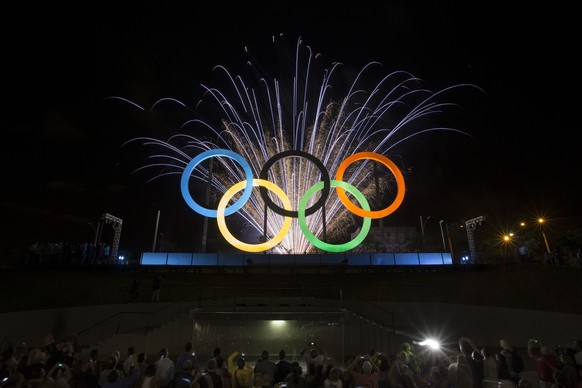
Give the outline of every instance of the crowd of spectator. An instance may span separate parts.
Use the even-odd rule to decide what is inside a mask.
[[[288,360],[286,350],[280,349],[277,360],[272,360],[268,350],[263,350],[257,360],[247,360],[248,356],[234,348],[225,358],[219,346],[215,348],[212,356],[204,362],[199,359],[191,342],[186,342],[181,353],[173,358],[167,348],[162,348],[157,355],[149,356],[132,346],[123,354],[117,349],[103,356],[94,348],[86,360],[77,351],[74,337],[57,344],[49,333],[45,338],[43,346],[29,348],[26,344],[14,344],[6,338],[2,344],[2,361],[0,367],[0,384],[4,387],[43,388],[133,388],[150,387],[173,388],[178,387],[201,388],[450,388],[582,388],[582,341],[576,340],[568,346],[548,347],[536,340],[528,340],[526,357],[534,370],[524,370],[524,361],[521,354],[513,349],[508,340],[500,339],[498,348],[478,347],[471,339],[463,337],[458,340],[458,349],[453,356],[427,357],[427,353],[413,344],[404,342],[393,352],[371,350],[366,354],[356,354],[341,363],[313,342],[306,344],[294,360]]]
[[[102,242],[96,244],[92,242],[71,243],[69,242],[41,242],[35,241],[28,247],[28,251],[25,260],[25,264],[65,265],[80,264],[114,264],[116,260],[110,256],[111,248],[108,243]]]

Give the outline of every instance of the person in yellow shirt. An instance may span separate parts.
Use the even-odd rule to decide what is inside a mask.
[[[247,365],[243,356],[238,357],[236,365],[234,363],[235,358],[239,355],[239,351],[235,351],[228,357],[227,361],[228,369],[230,373],[232,382],[232,388],[252,388],[254,370],[251,366]]]
[[[381,361],[379,357],[381,354],[381,352],[379,352],[374,349],[372,349],[369,354],[370,356],[371,361],[379,367]]]

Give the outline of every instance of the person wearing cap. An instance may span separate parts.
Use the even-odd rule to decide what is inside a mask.
[[[251,388],[253,379],[254,371],[252,367],[246,364],[246,362],[242,354],[239,356],[240,353],[238,351],[234,351],[227,359],[227,364],[231,377],[231,386],[234,388]],[[234,360],[237,359],[236,365],[234,365]]]

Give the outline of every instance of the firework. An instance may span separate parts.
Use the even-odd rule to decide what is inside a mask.
[[[388,156],[399,144],[423,133],[434,131],[450,131],[467,134],[459,129],[427,125],[428,117],[442,112],[455,104],[440,101],[440,96],[453,89],[475,86],[466,84],[459,84],[434,92],[422,87],[422,81],[406,71],[383,73],[381,63],[369,62],[350,80],[346,78],[343,64],[323,65],[321,57],[299,39],[294,46],[294,55],[287,72],[283,68],[275,75],[268,74],[252,57],[247,63],[250,77],[234,74],[224,66],[216,66],[215,71],[222,76],[225,86],[220,88],[203,85],[204,92],[196,111],[196,117],[183,123],[179,133],[163,140],[152,137],[140,137],[129,140],[157,149],[137,171],[146,169],[156,171],[151,180],[174,174],[180,175],[192,158],[203,151],[219,148],[229,149],[242,155],[250,165],[256,179],[268,159],[280,152],[294,150],[304,151],[321,160],[332,178],[344,159],[357,152],[366,151]],[[304,158],[292,157],[277,162],[268,170],[268,179],[284,190],[295,211],[303,194],[313,185],[322,180],[320,169]],[[324,207],[307,217],[308,228],[315,236],[329,240],[342,239],[361,222],[345,209],[332,189]],[[355,186],[366,196],[372,209],[381,207],[395,190],[393,176],[389,173],[375,173],[372,160],[355,164],[345,173],[343,180]],[[242,168],[230,158],[214,158],[212,173],[207,165],[200,163],[190,177],[190,182],[211,183],[215,203],[222,193],[245,178]],[[247,232],[254,231],[254,236],[276,236],[285,218],[266,209],[262,197],[255,192],[243,208],[236,213],[244,222]],[[294,219],[290,230],[274,251],[289,253],[306,253],[314,249]],[[200,109],[213,107],[212,121],[200,118]],[[156,102],[171,101],[185,107],[181,101],[166,98]],[[317,195],[310,199],[311,205],[319,199]],[[275,203],[279,203],[275,196],[270,196]],[[274,38],[273,43],[278,46],[279,40]],[[179,196],[179,183],[175,189]]]

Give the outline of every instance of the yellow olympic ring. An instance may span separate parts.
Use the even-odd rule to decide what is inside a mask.
[[[275,246],[281,242],[290,228],[292,221],[291,217],[286,216],[282,227],[278,234],[270,240],[263,243],[255,244],[244,243],[233,236],[228,229],[225,219],[225,210],[229,201],[236,193],[244,188],[246,184],[246,179],[229,188],[223,195],[217,207],[217,221],[219,229],[225,239],[233,246],[241,250],[249,252],[258,252],[265,251]],[[291,202],[285,192],[277,185],[269,181],[261,179],[253,179],[252,186],[255,187],[263,186],[272,191],[278,196],[282,203],[285,210],[292,210]]]
[[[352,155],[344,160],[340,165],[336,174],[336,180],[342,181],[343,175],[347,167],[356,161],[364,159],[370,159],[381,163],[389,169],[395,177],[398,189],[396,197],[391,205],[381,210],[373,211],[367,211],[355,205],[347,196],[344,189],[338,186],[336,188],[339,198],[348,210],[361,217],[368,217],[374,219],[383,218],[394,212],[400,206],[403,201],[405,193],[405,185],[404,178],[401,172],[395,164],[391,160],[384,156],[373,152],[361,152]]]

